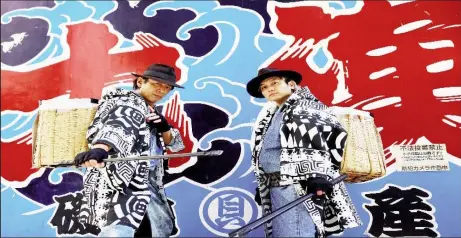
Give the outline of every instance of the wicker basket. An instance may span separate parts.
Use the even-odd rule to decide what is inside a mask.
[[[88,146],[86,138],[86,133],[89,126],[93,120],[97,109],[97,100],[93,99],[53,99],[55,100],[41,101],[38,112],[32,131],[33,140],[32,147],[32,168],[38,168],[52,166],[56,166],[62,164],[72,163],[76,155],[81,152],[88,150]]]
[[[380,135],[374,123],[374,119],[365,112],[353,109],[348,110],[334,111],[333,112],[349,134],[346,143],[340,170],[340,173],[349,175],[346,181],[354,183],[355,182],[363,182],[384,176],[386,172],[384,152]]]

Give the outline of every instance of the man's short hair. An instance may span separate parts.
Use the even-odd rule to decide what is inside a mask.
[[[282,77],[281,77],[287,84],[291,81],[294,81],[296,85],[296,82],[294,80],[284,76]]]
[[[134,77],[136,78],[133,80],[133,89],[135,90],[139,88],[137,84],[138,77]],[[148,78],[140,77],[144,79],[144,82],[147,82]]]

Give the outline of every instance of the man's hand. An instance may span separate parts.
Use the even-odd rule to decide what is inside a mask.
[[[152,112],[147,115],[146,116],[146,120],[149,126],[150,126],[157,129],[157,132],[162,133],[169,131],[171,127],[168,123],[166,119],[162,114],[158,113],[150,106],[149,105],[150,112]]]
[[[302,185],[304,189],[307,189],[307,193],[313,193],[318,196],[328,195],[332,193],[333,188],[333,184],[331,182],[324,178],[320,177],[316,177],[314,178],[310,178],[306,181],[304,181],[300,184]]]
[[[108,153],[105,149],[99,148],[93,148],[91,150],[77,154],[74,160],[74,164],[77,166],[81,165],[81,166],[86,168],[91,167],[101,168],[105,166],[104,159],[108,158]]]

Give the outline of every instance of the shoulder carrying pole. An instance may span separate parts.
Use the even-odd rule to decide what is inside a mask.
[[[145,156],[125,157],[109,158],[104,160],[104,162],[111,162],[130,161],[138,161],[151,160],[170,159],[181,158],[185,157],[204,156],[218,156],[222,154],[224,152],[221,150],[214,150],[210,151],[196,152],[191,153],[169,154],[161,155]],[[74,164],[72,163],[61,163],[56,165],[52,165],[49,167],[57,167],[74,166]]]

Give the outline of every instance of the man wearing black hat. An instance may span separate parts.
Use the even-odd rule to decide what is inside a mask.
[[[344,229],[359,226],[361,222],[346,190],[344,182],[333,186],[330,181],[340,175],[339,170],[346,139],[348,134],[336,118],[328,112],[328,107],[318,100],[307,87],[298,87],[303,77],[296,71],[264,68],[258,72],[258,76],[247,82],[247,92],[252,96],[258,98],[265,98],[269,101],[260,112],[256,121],[252,138],[252,161],[258,183],[255,199],[262,207],[264,216],[307,193],[314,193],[315,197],[295,207],[264,225],[266,236],[309,237],[316,236],[325,236],[343,231]]]
[[[111,157],[126,157],[163,154],[166,148],[175,153],[185,148],[178,130],[170,126],[164,116],[155,109],[155,104],[159,101],[175,87],[184,88],[176,83],[176,77],[174,69],[170,66],[159,64],[153,64],[141,75],[134,73],[133,92],[119,88],[111,90],[104,95],[96,113],[95,117],[87,132],[87,137],[91,150],[76,155],[75,164],[87,168],[84,177],[84,196],[83,203],[79,216],[80,221],[90,227],[97,227],[93,233],[101,237],[133,237],[147,211],[154,237],[169,236],[173,228],[174,216],[168,204],[164,190],[162,180],[164,171],[162,160],[112,162],[104,163],[104,159]]]

